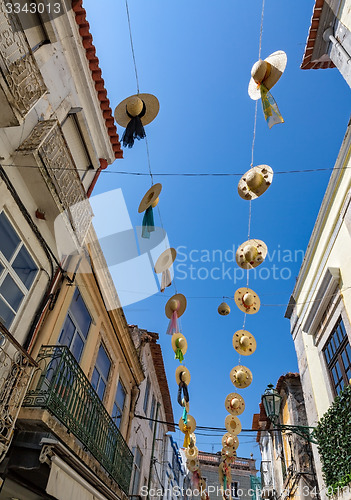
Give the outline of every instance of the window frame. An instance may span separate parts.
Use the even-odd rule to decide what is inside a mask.
[[[351,347],[351,345],[345,323],[342,314],[339,315],[323,347],[322,351],[331,388],[334,398],[339,394],[339,393],[349,382],[347,372],[351,365],[345,367],[342,354],[346,352],[346,357],[350,357],[346,350],[347,346]],[[339,330],[338,329],[341,324],[342,326],[341,331],[343,331],[344,335],[338,345],[336,347],[334,339]],[[340,369],[341,373],[341,377],[338,384],[335,383],[333,371],[337,365]],[[334,353],[330,356],[329,346],[333,349]],[[343,382],[344,386],[339,385]],[[340,386],[340,390],[339,392],[337,391]],[[350,363],[351,359],[349,359]]]
[[[97,372],[99,377],[98,380],[96,387],[94,389],[98,395],[101,401],[103,402],[106,394],[106,391],[108,387],[108,382],[111,372],[112,365],[112,361],[109,355],[106,347],[102,341],[101,341],[99,346],[97,355],[92,373],[91,380],[91,384],[94,375],[95,369]],[[104,350],[107,357],[110,363],[108,371],[107,377],[106,380],[104,375],[99,368],[97,364],[99,353],[99,352],[101,348]],[[101,398],[100,397],[98,391],[100,383],[101,379],[105,385],[105,388]]]
[[[137,444],[133,449],[133,480],[131,484],[131,495],[134,496],[140,495],[139,494],[140,487],[142,475],[143,455],[139,446]],[[138,465],[135,459],[136,459],[136,455],[137,449],[140,455],[140,464]],[[138,484],[136,487],[135,482],[136,474],[136,470],[138,470]]]
[[[126,399],[128,394],[126,389],[125,386],[121,380],[121,378],[119,378],[116,389],[113,406],[112,414],[113,416],[115,405],[117,408],[121,413],[121,415],[119,420],[119,424],[117,423],[118,419],[118,412],[115,417],[111,416],[116,426],[120,429],[123,421],[125,405]],[[119,386],[120,384],[125,394],[122,412],[117,403],[117,395]]]

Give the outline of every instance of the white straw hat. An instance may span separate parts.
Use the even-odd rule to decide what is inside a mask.
[[[252,381],[252,373],[248,368],[244,366],[238,365],[231,370],[230,374],[230,378],[234,386],[241,389],[247,388],[251,383]]]
[[[249,332],[245,330],[240,330],[235,332],[233,336],[233,340],[232,341],[234,349],[241,355],[247,356],[253,354],[256,349],[256,341],[253,335]]]
[[[179,385],[181,381],[185,383],[187,385],[189,385],[191,378],[190,372],[189,371],[185,366],[181,365],[179,365],[176,370],[175,375],[177,385]],[[182,376],[182,381],[181,379]]]
[[[240,420],[235,416],[231,415],[227,415],[225,419],[225,427],[229,434],[230,433],[236,435],[240,433],[242,428]]]
[[[162,189],[162,184],[158,183],[153,185],[152,185],[150,189],[146,192],[141,201],[138,210],[139,213],[141,213],[151,206],[156,206],[155,203],[159,196]]]
[[[128,97],[118,104],[115,110],[114,115],[116,122],[123,127],[126,128],[132,116],[138,116],[142,111],[145,104],[145,114],[140,119],[144,126],[153,121],[157,115],[160,107],[158,99],[153,94],[136,94]]]
[[[241,198],[245,200],[253,200],[257,198],[263,194],[268,188],[271,184],[273,179],[273,171],[271,167],[267,165],[264,164],[253,167],[242,176],[238,184],[238,193]]]
[[[236,253],[236,261],[239,266],[244,269],[250,269],[258,267],[265,259],[267,254],[267,247],[265,243],[261,240],[255,239],[251,239],[246,241],[239,246]]]
[[[185,296],[182,294],[175,294],[170,298],[166,304],[165,308],[165,312],[166,316],[170,319],[171,318],[174,311],[178,311],[177,312],[178,319],[184,313],[186,309],[187,303]]]
[[[261,96],[259,85],[262,84],[269,90],[277,83],[286,68],[287,60],[287,54],[283,51],[279,50],[271,54],[264,60],[257,61],[253,66],[251,72],[251,78],[249,83],[248,92],[251,99],[258,100]]]
[[[222,444],[223,448],[227,447],[230,448],[234,448],[235,451],[238,448],[239,444],[239,440],[237,436],[230,433],[226,433],[222,438]]]
[[[257,294],[252,290],[247,287],[243,287],[238,289],[235,293],[234,298],[236,304],[240,310],[248,314],[254,314],[258,312],[260,308],[260,300]]]
[[[165,271],[170,268],[173,264],[176,258],[177,253],[175,249],[173,248],[168,248],[159,256],[155,264],[154,269],[156,274],[159,274]]]
[[[230,414],[236,416],[242,414],[245,408],[245,403],[243,397],[236,393],[231,393],[226,397],[225,402],[225,407]]]

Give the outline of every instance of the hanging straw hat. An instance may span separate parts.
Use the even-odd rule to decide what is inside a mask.
[[[171,340],[173,351],[176,352],[179,348],[184,356],[187,351],[188,346],[185,336],[181,333],[176,333],[172,335],[172,339]],[[178,347],[176,344],[178,339]]]
[[[199,481],[198,488],[201,492],[202,491],[206,490],[206,480],[203,478],[202,477]]]
[[[189,459],[193,459],[198,457],[198,448],[195,446],[191,447],[188,447],[184,452],[186,458]]]
[[[189,385],[191,378],[190,372],[189,371],[185,366],[181,365],[177,367],[175,374],[177,385],[179,385],[181,381],[185,383],[187,385]],[[181,374],[182,376],[182,381],[181,378]]]
[[[162,189],[162,184],[158,183],[153,185],[152,185],[150,189],[146,192],[141,201],[138,210],[139,213],[141,213],[151,206],[156,206],[155,202],[159,199],[158,198]]]
[[[165,312],[166,316],[170,319],[171,318],[174,311],[178,311],[177,312],[178,319],[184,313],[186,309],[187,303],[185,296],[182,294],[175,294],[170,298],[166,304],[165,308]]]
[[[222,457],[227,458],[232,458],[236,456],[236,450],[232,447],[224,446],[221,451],[221,453]]]
[[[133,117],[140,115],[145,103],[145,114],[140,118],[143,125],[145,126],[154,120],[158,113],[160,107],[158,99],[153,94],[140,94],[134,95],[128,97],[118,104],[115,110],[114,115],[116,122],[123,127],[126,128],[131,118],[128,116],[127,112]]]
[[[198,470],[200,466],[200,464],[198,460],[196,459],[191,459],[186,461],[187,469],[188,467],[189,471],[194,472]]]
[[[230,433],[236,435],[240,433],[242,428],[240,420],[235,416],[231,415],[227,415],[225,419],[225,427],[229,434]]]
[[[187,430],[191,433],[193,433],[196,427],[196,420],[192,416],[188,414],[187,417],[187,422],[186,426],[189,428]],[[179,421],[179,427],[182,432],[185,433],[184,428],[184,421],[182,417],[181,417]]]
[[[260,308],[260,300],[257,294],[252,290],[246,287],[238,289],[235,293],[234,298],[236,304],[240,310],[246,313],[250,314],[254,314],[258,312]]]
[[[224,316],[229,314],[230,312],[230,308],[228,304],[224,302],[223,302],[219,305],[218,310],[218,312],[219,314]]]
[[[222,445],[224,449],[225,447],[237,449],[239,445],[239,441],[237,436],[230,433],[226,433],[222,438]]]
[[[154,267],[155,273],[159,274],[165,271],[171,267],[176,258],[177,253],[175,249],[173,248],[168,248],[159,256]]]
[[[251,99],[258,100],[261,96],[259,85],[262,84],[269,90],[277,83],[286,68],[287,60],[287,54],[283,51],[279,50],[271,54],[264,60],[261,59],[254,64],[251,70],[251,78],[249,83],[248,92]]]
[[[267,253],[267,248],[266,244],[262,241],[257,239],[250,239],[239,246],[236,253],[236,261],[239,266],[243,269],[250,269],[255,268],[261,264],[265,260]]]
[[[196,435],[193,433],[191,433],[190,436],[191,441],[189,447],[195,446],[196,442]]]
[[[233,340],[232,341],[234,349],[241,355],[247,356],[253,354],[256,349],[256,341],[253,335],[249,332],[245,330],[240,330],[235,332],[233,336]]]
[[[236,393],[230,393],[226,398],[225,403],[225,407],[230,414],[236,416],[242,414],[245,408],[245,403],[243,397]]]
[[[230,378],[234,386],[241,389],[248,387],[251,384],[252,380],[252,373],[248,368],[244,366],[238,365],[231,370],[230,374]]]
[[[253,200],[257,198],[263,194],[268,188],[271,184],[273,179],[273,171],[271,167],[267,165],[264,164],[253,167],[244,174],[241,178],[238,184],[238,193],[241,198],[247,200]]]

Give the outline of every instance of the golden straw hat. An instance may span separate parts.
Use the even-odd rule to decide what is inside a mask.
[[[237,449],[239,445],[239,441],[237,436],[230,433],[226,433],[222,438],[222,445],[224,449],[225,447]]]
[[[188,347],[186,339],[184,335],[180,333],[176,333],[172,335],[172,339],[171,340],[173,351],[176,352],[178,348],[176,345],[177,339],[178,341],[179,348],[184,356],[187,351],[187,349]]]
[[[157,200],[162,189],[162,185],[159,183],[152,185],[150,189],[146,192],[141,201],[138,210],[139,214],[143,212],[152,205],[155,206],[154,203]]]
[[[245,403],[243,397],[236,393],[230,393],[226,398],[225,403],[225,407],[230,414],[236,416],[242,414],[245,408]]]
[[[189,471],[194,472],[198,470],[200,466],[199,461],[196,459],[191,459],[186,461],[187,469],[188,467]]]
[[[195,446],[191,447],[189,447],[184,451],[185,455],[186,458],[189,459],[197,458],[198,456],[198,448]]]
[[[223,302],[219,305],[218,310],[218,312],[219,314],[224,316],[229,314],[230,312],[230,308],[228,304],[224,302]]]
[[[172,266],[174,261],[175,261],[177,253],[175,249],[173,248],[168,248],[159,256],[154,267],[155,273],[159,274],[168,269]]]
[[[271,54],[264,60],[261,59],[254,64],[251,70],[251,78],[249,83],[248,92],[251,99],[256,100],[260,99],[261,95],[259,87],[259,84],[262,84],[269,90],[277,83],[286,68],[287,60],[287,54],[283,51],[279,50]]]
[[[140,119],[143,126],[147,125],[154,120],[158,113],[160,107],[158,99],[153,94],[140,94],[134,95],[128,97],[119,103],[115,110],[114,115],[116,122],[123,127],[126,128],[131,118],[128,116],[127,111],[132,117],[138,115],[142,112],[144,103],[145,105],[145,114]]]
[[[182,373],[182,381],[187,385],[189,385],[191,378],[190,372],[189,371],[185,366],[181,365],[177,367],[175,374],[177,385],[179,385],[181,381],[180,377]]]
[[[174,311],[177,310],[177,314],[178,318],[184,313],[186,309],[187,303],[185,296],[182,294],[175,294],[170,298],[166,304],[165,308],[165,312],[166,316],[170,319],[171,318]]]
[[[241,355],[247,356],[253,354],[256,349],[256,341],[253,335],[249,332],[245,330],[240,330],[234,333],[232,341],[234,349]]]
[[[236,253],[236,261],[239,267],[243,269],[250,269],[258,267],[265,259],[267,254],[267,248],[266,244],[262,241],[257,239],[251,239],[246,241],[239,246]]]
[[[196,442],[196,435],[193,433],[191,433],[190,438],[191,441],[189,447],[195,446]]]
[[[196,420],[192,416],[188,414],[187,417],[187,422],[186,426],[189,428],[187,430],[191,433],[193,433],[196,427]],[[182,432],[185,433],[184,428],[184,424],[185,426],[182,416],[179,421],[179,427]]]
[[[236,435],[240,433],[242,428],[240,420],[235,416],[231,415],[227,415],[225,419],[225,427],[229,434],[230,433]]]
[[[257,294],[252,290],[246,287],[238,289],[235,293],[234,298],[236,304],[240,310],[246,313],[250,314],[254,314],[258,312],[260,308],[260,300]]]
[[[226,446],[225,445],[222,449],[221,453],[222,457],[229,458],[235,457],[236,455],[236,451],[234,448]]]
[[[230,374],[230,378],[234,386],[240,389],[246,388],[251,384],[252,380],[252,373],[248,368],[244,366],[238,365],[231,370]]]
[[[241,198],[245,200],[253,200],[257,198],[263,194],[268,188],[271,184],[273,179],[273,171],[271,167],[267,165],[264,164],[253,167],[244,174],[241,178],[238,184],[238,193]]]

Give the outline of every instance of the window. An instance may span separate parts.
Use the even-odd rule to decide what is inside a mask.
[[[113,408],[112,418],[117,426],[119,429],[120,427],[123,416],[123,413],[126,395],[126,391],[123,385],[120,380],[119,380],[115,398],[115,400]]]
[[[150,412],[150,419],[154,419],[155,415],[155,409],[156,403],[155,396],[152,397],[152,402]],[[150,428],[152,428],[154,423],[153,420],[149,420],[149,424]],[[156,422],[155,423],[156,425]]]
[[[67,143],[79,174],[81,181],[85,177],[87,170],[93,168],[92,163],[81,132],[78,120],[75,113],[70,113],[60,127],[62,127],[63,134]]]
[[[351,348],[342,318],[340,316],[323,350],[333,388],[336,394],[339,394],[343,387],[348,384],[348,382],[351,377]]]
[[[109,372],[111,367],[111,362],[107,354],[103,344],[101,344],[99,349],[97,358],[95,366],[92,377],[91,383],[93,387],[97,393],[102,402],[103,400],[107,384]]]
[[[132,487],[132,495],[139,495],[139,491],[141,474],[142,454],[139,448],[140,447],[137,447],[133,449],[134,460],[133,469],[134,471]]]
[[[235,500],[239,499],[238,492],[239,485],[238,481],[235,481],[231,483],[232,499]]]
[[[91,317],[81,296],[78,287],[75,291],[69,310],[60,335],[58,344],[68,346],[78,363],[81,357],[91,323]]]
[[[145,390],[144,401],[143,407],[145,415],[147,414],[148,404],[150,392],[150,386],[151,386],[149,378],[147,378]]]
[[[15,230],[3,211],[0,215],[0,317],[2,322],[6,328],[10,327],[16,314],[17,313],[24,298],[28,293],[38,272],[38,268]]]

